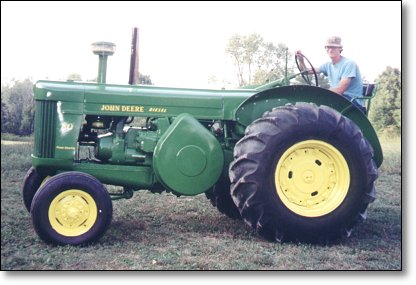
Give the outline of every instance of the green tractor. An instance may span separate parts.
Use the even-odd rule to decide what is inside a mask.
[[[334,241],[350,236],[353,226],[366,218],[367,207],[375,198],[375,181],[384,156],[377,135],[367,117],[348,100],[331,91],[318,87],[315,73],[315,85],[304,71],[255,88],[230,90],[218,90],[171,88],[135,84],[123,85],[106,84],[107,57],[114,52],[114,43],[100,42],[93,45],[94,53],[99,55],[98,83],[39,81],[34,85],[35,103],[35,137],[31,168],[27,172],[22,188],[24,204],[30,213],[35,231],[43,241],[53,244],[70,245],[86,244],[96,241],[105,234],[112,220],[112,200],[132,197],[134,191],[144,189],[157,193],[165,191],[178,195],[194,196],[203,193],[219,211],[234,219],[241,219],[267,240],[280,242],[289,241],[313,243]],[[308,84],[302,85],[290,85],[290,80],[301,75]],[[104,185],[117,185],[124,192],[111,194]],[[131,125],[135,117],[144,118],[142,126]],[[362,98],[371,99],[371,92],[367,92]]]

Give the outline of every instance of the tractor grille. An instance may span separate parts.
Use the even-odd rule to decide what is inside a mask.
[[[55,154],[55,148],[56,126],[56,102],[52,101],[36,101],[35,126],[35,146],[34,148],[35,156],[43,158],[53,158]]]

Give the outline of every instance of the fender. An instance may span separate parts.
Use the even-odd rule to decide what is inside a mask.
[[[381,146],[376,133],[366,115],[357,109],[352,103],[342,96],[327,89],[313,86],[301,85],[291,85],[269,89],[255,94],[244,101],[237,109],[235,115],[235,120],[245,127],[255,120],[261,117],[266,111],[270,111],[274,108],[288,104],[294,104],[297,102],[304,102],[317,104],[318,106],[325,105],[336,110],[353,121],[362,130],[363,134],[373,147],[374,153],[374,160],[378,168],[382,164],[383,156]]]

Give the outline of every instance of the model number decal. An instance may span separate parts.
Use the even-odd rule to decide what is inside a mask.
[[[149,108],[149,112],[164,113],[168,112],[167,111],[167,110],[166,108],[162,108],[156,107],[158,108],[151,107],[153,108]]]

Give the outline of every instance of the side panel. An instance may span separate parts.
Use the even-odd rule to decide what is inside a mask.
[[[169,189],[184,195],[194,195],[202,193],[211,187],[219,178],[223,169],[224,157],[221,146],[215,137],[203,126],[194,118],[188,114],[180,114],[160,139],[155,149],[153,161],[153,168],[157,178],[161,183]]]
[[[264,112],[269,111],[276,107],[283,106],[290,103],[294,104],[297,102],[308,102],[331,107],[350,119],[359,126],[363,133],[374,149],[374,159],[378,167],[382,164],[383,156],[381,146],[376,133],[374,129],[366,116],[356,108],[353,104],[343,97],[329,90],[317,87],[302,85],[292,85],[283,87],[275,88],[260,92],[254,95],[242,103],[238,108],[235,115],[235,119],[244,126],[248,126],[252,122],[262,116]]]
[[[58,101],[56,105],[56,121],[57,119],[56,128],[56,135],[55,158],[60,159],[66,159],[71,162],[73,161],[77,147],[77,143],[82,121],[83,115],[82,117],[83,103],[64,102]]]

